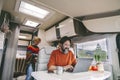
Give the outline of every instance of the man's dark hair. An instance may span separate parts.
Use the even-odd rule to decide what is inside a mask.
[[[61,38],[60,43],[63,44],[65,43],[63,42],[69,41],[71,44],[71,39],[69,37],[65,36]]]

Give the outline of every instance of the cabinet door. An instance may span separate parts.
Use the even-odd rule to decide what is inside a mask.
[[[29,42],[29,41],[22,40],[18,40],[18,46],[28,46]]]
[[[66,36],[72,36],[76,35],[74,26],[73,19],[69,19],[71,18],[68,19],[64,21],[59,24],[60,31],[60,35],[61,37]]]
[[[48,42],[57,40],[56,32],[56,28],[54,27],[51,28],[45,32],[46,34],[46,39]]]

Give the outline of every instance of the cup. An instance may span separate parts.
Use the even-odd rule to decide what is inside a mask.
[[[56,72],[58,75],[63,74],[63,67],[59,66],[57,66],[57,68]]]
[[[100,63],[96,66],[98,66],[98,71],[103,72],[104,71],[104,67],[103,63]]]

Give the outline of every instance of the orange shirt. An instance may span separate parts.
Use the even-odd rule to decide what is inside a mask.
[[[71,52],[73,51],[68,50],[70,51],[66,54],[64,54],[59,50],[61,49],[56,49],[58,50],[54,50],[51,55],[50,58],[49,62],[47,66],[48,68],[53,65],[56,66],[60,66],[73,65],[73,67],[76,63],[76,59],[73,53]]]

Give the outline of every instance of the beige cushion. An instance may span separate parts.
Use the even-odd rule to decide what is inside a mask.
[[[39,53],[38,66],[38,71],[45,70],[47,70],[47,64],[49,60],[50,56],[51,52],[52,54],[52,51],[56,49],[55,47],[48,46],[43,48],[42,48]]]

